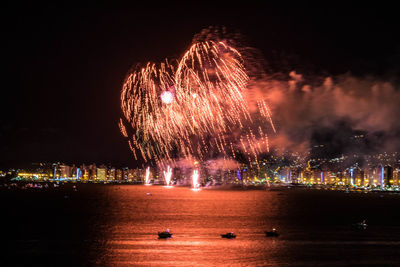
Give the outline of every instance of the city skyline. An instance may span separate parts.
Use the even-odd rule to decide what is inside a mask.
[[[214,162],[200,163],[193,165],[172,165],[171,172],[173,185],[191,185],[191,177],[194,170],[198,175],[199,188],[220,185],[238,184],[245,186],[270,186],[270,183],[284,185],[318,185],[370,189],[385,189],[398,190],[400,183],[400,155],[396,153],[390,154],[384,153],[373,156],[364,156],[362,166],[358,162],[358,155],[349,155],[331,159],[313,159],[306,162],[299,158],[270,157],[261,161],[259,165],[254,162],[232,166],[218,166]],[[0,177],[7,177],[7,181],[56,182],[60,181],[67,182],[89,182],[149,184],[165,184],[165,168],[154,166],[133,169],[126,167],[121,168],[115,167],[110,164],[88,164],[71,164],[59,163],[39,163],[33,164],[28,168],[14,168],[0,173]]]

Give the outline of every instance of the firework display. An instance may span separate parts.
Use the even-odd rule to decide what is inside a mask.
[[[150,167],[148,167],[146,168],[145,179],[145,185],[149,185],[150,183]]]
[[[166,186],[170,186],[171,181],[172,177],[172,169],[169,165],[167,168],[167,171],[163,171],[164,175],[165,183]]]
[[[194,170],[193,172],[192,179],[192,188],[196,189],[197,188],[200,186],[199,183],[199,175],[198,170]]]
[[[127,139],[135,158],[141,157],[145,160],[170,161],[180,157],[198,158],[200,161],[219,156],[236,159],[237,153],[243,154],[247,161],[257,161],[257,154],[268,151],[268,137],[265,130],[265,125],[273,126],[269,109],[264,100],[258,100],[256,104],[257,108],[256,116],[250,111],[248,102],[244,96],[251,77],[244,67],[244,59],[239,51],[224,41],[211,40],[197,41],[185,52],[181,59],[173,62],[166,61],[160,64],[148,63],[144,66],[138,67],[128,74],[123,85],[121,96],[121,104],[123,116],[119,123],[120,131]]]

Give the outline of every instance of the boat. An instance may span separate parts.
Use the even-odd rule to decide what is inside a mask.
[[[232,238],[236,238],[236,236],[233,232],[229,232],[225,234],[222,234],[221,237],[223,238],[227,238],[231,239]]]
[[[365,220],[361,221],[363,222],[360,222],[352,224],[352,227],[360,230],[364,230],[366,229],[368,225],[367,225]]]
[[[265,233],[267,237],[275,237],[279,236],[279,234],[274,227],[271,231],[266,231]]]
[[[160,238],[165,238],[163,239],[167,238],[171,238],[172,236],[172,232],[171,234],[168,228],[167,230],[162,232],[158,232],[159,239]]]

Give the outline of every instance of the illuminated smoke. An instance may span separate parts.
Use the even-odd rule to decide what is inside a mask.
[[[331,136],[332,142],[324,141],[329,144],[329,149],[338,153],[353,152],[357,151],[364,153],[388,151],[397,151],[400,147],[398,136],[400,132],[400,121],[395,114],[400,114],[400,91],[392,83],[372,77],[356,77],[349,74],[321,78],[321,77],[304,78],[301,74],[294,72],[288,74],[288,79],[279,79],[267,78],[253,85],[253,98],[266,97],[273,113],[275,121],[279,123],[278,133],[269,139],[271,146],[282,150],[299,151],[305,154],[312,149],[315,142],[315,135],[319,133],[323,136]],[[353,132],[361,132],[365,140],[363,144],[351,145],[350,137],[354,136]]]

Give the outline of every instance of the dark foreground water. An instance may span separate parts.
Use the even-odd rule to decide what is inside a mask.
[[[351,193],[298,189],[286,189],[282,191],[240,190],[203,190],[196,192],[184,187],[168,189],[160,186],[110,185],[79,185],[75,192],[69,184],[56,189],[0,190],[3,249],[0,266],[358,266],[400,266],[400,195],[374,193]],[[364,232],[351,229],[351,224],[366,218],[368,227]],[[158,240],[157,232],[169,228],[174,235],[170,240]],[[281,234],[278,238],[265,237],[264,231],[276,227]],[[234,230],[238,238],[231,240],[221,239],[220,234]]]

